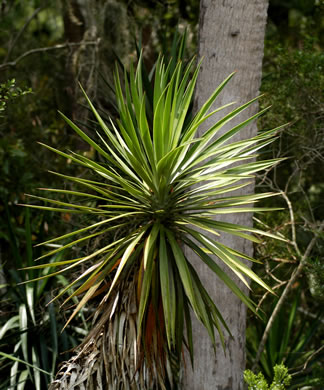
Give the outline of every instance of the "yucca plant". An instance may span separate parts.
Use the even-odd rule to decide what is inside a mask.
[[[90,388],[125,389],[139,389],[176,388],[183,347],[187,347],[193,360],[191,321],[191,309],[203,324],[215,346],[215,329],[223,342],[222,325],[229,330],[215,302],[211,299],[185,254],[184,247],[190,248],[251,310],[256,311],[252,300],[240,290],[230,275],[237,275],[247,286],[246,275],[267,289],[271,290],[241,259],[255,261],[250,257],[232,249],[217,241],[219,234],[227,233],[258,243],[259,239],[249,233],[272,235],[253,228],[217,221],[217,214],[234,213],[269,210],[265,208],[253,208],[252,204],[273,194],[268,193],[236,196],[227,194],[249,184],[254,173],[271,166],[279,160],[253,161],[257,150],[273,141],[278,129],[267,131],[247,140],[232,143],[228,142],[235,134],[263,114],[264,110],[235,126],[217,138],[219,130],[257,100],[256,98],[225,115],[214,123],[199,139],[195,137],[199,127],[205,120],[230,104],[209,112],[218,95],[233,76],[233,73],[221,84],[190,121],[187,116],[194,90],[200,65],[194,67],[194,58],[186,67],[179,61],[173,68],[160,57],[150,81],[153,85],[153,100],[148,100],[142,80],[142,58],[138,62],[136,73],[132,66],[122,83],[117,71],[115,75],[115,90],[120,118],[115,122],[105,123],[85,93],[86,99],[101,130],[98,143],[62,114],[70,127],[98,153],[96,162],[80,154],[63,152],[46,145],[48,149],[89,169],[94,175],[93,180],[57,174],[84,190],[50,189],[45,190],[78,197],[81,202],[73,203],[35,196],[33,198],[47,202],[46,206],[28,205],[32,207],[68,213],[84,213],[97,220],[92,224],[46,242],[46,244],[61,242],[63,246],[48,252],[47,257],[86,241],[103,237],[104,244],[83,257],[35,266],[31,268],[63,267],[51,275],[74,270],[82,264],[84,270],[57,298],[73,286],[78,286],[73,294],[67,297],[65,303],[78,294],[84,294],[67,324],[90,299],[101,294],[101,300],[94,317],[93,329],[80,347],[77,355],[62,368],[52,389],[73,388],[82,384]],[[229,273],[225,273],[215,260],[214,256],[227,265]],[[111,231],[116,235],[114,240],[105,240]],[[153,113],[150,121],[147,112],[151,108]]]

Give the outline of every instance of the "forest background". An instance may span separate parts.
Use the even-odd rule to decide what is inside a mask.
[[[117,59],[126,65],[137,58],[136,48],[143,47],[146,67],[150,69],[160,51],[169,54],[175,32],[187,30],[186,58],[190,58],[197,53],[199,1],[100,0],[96,1],[17,0],[0,2],[0,291],[0,365],[1,389],[24,389],[33,384],[41,389],[45,388],[57,370],[58,364],[70,356],[66,351],[77,345],[87,332],[90,324],[85,320],[91,313],[91,307],[86,308],[61,334],[61,330],[73,307],[59,310],[59,303],[45,306],[56,293],[63,289],[72,275],[61,275],[28,285],[17,285],[22,281],[46,274],[50,270],[17,271],[44,253],[36,244],[88,222],[75,215],[27,210],[16,205],[26,202],[26,193],[34,194],[36,189],[62,184],[62,178],[48,173],[52,168],[67,175],[85,177],[85,171],[40,147],[36,141],[94,156],[95,151],[84,146],[57,114],[58,109],[93,133],[90,114],[83,101],[77,82],[79,80],[91,98],[106,116],[115,116],[114,97],[111,88],[113,71]],[[259,129],[269,129],[290,122],[277,142],[265,151],[270,156],[289,158],[257,179],[257,191],[274,191],[281,194],[267,202],[284,210],[256,216],[254,223],[289,238],[288,244],[266,240],[255,248],[255,256],[264,263],[255,269],[277,292],[277,297],[271,296],[253,286],[253,299],[260,304],[263,322],[251,315],[248,320],[247,339],[247,366],[262,371],[268,379],[273,378],[273,365],[284,362],[293,378],[290,389],[305,387],[320,389],[324,388],[324,319],[323,315],[324,293],[324,237],[322,231],[324,216],[324,103],[323,98],[324,76],[324,3],[320,0],[270,0],[266,33],[261,92],[265,93],[260,106],[273,106],[259,121]],[[275,309],[282,293],[285,298],[279,310]],[[77,249],[81,255],[90,250],[85,246]],[[267,340],[262,349],[262,338],[266,330]],[[265,328],[270,318],[272,327]],[[59,259],[54,255],[52,261]]]

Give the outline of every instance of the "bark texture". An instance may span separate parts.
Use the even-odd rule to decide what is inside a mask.
[[[202,0],[200,8],[199,51],[199,58],[204,57],[198,81],[196,92],[196,106],[200,108],[217,86],[233,71],[237,73],[224,90],[216,102],[218,107],[224,104],[235,101],[239,106],[258,95],[261,80],[264,34],[266,23],[268,0]],[[198,271],[207,290],[211,294],[230,328],[234,339],[226,338],[226,356],[220,344],[215,355],[206,331],[198,321],[194,320],[193,331],[195,364],[193,372],[188,358],[183,374],[184,378],[183,389],[190,390],[243,390],[243,372],[245,368],[245,344],[246,308],[230,291],[226,286],[218,282],[215,275],[211,274],[210,270],[190,254],[189,257]],[[236,237],[224,236],[222,242],[235,249],[251,256],[253,249],[251,243]],[[223,215],[222,220],[239,224],[252,225],[252,214],[247,214]],[[257,112],[259,106],[255,104],[230,123],[231,127]],[[256,134],[257,128],[255,123],[245,129],[232,140],[251,137]],[[200,135],[217,120],[217,115],[209,119],[199,130]],[[254,185],[241,189],[241,194],[246,194],[254,191]],[[224,111],[220,111],[220,116],[224,116]]]
[[[116,0],[61,0],[62,6],[65,36],[67,43],[73,43],[76,45],[70,47],[70,50],[66,60],[65,83],[66,81],[66,96],[69,103],[64,105],[70,109],[64,113],[74,121],[79,121],[85,123],[88,121],[89,110],[82,107],[86,102],[78,84],[79,81],[92,100],[97,99],[100,92],[100,85],[98,77],[98,69],[109,80],[108,76],[114,68],[117,54],[120,60],[125,63],[126,56],[129,52],[130,28],[127,17],[127,8],[124,3]]]

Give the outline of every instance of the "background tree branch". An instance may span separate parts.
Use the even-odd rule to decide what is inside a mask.
[[[84,45],[92,45],[96,46],[99,45],[100,39],[95,40],[97,41],[68,42],[63,44],[59,44],[49,47],[45,47],[32,49],[26,52],[19,56],[16,60],[4,63],[0,65],[0,70],[7,69],[5,68],[12,67],[16,67],[18,63],[24,59],[25,58],[33,54],[39,53],[68,48]]]

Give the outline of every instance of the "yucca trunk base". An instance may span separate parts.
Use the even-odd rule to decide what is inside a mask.
[[[137,339],[136,315],[137,311],[135,289],[131,288],[125,294],[117,294],[109,299],[109,303],[103,302],[96,311],[93,322],[93,329],[77,349],[78,353],[68,361],[63,363],[54,380],[49,387],[49,390],[149,390],[167,389],[171,387],[165,385],[165,381],[172,383],[172,376],[169,362],[166,360],[166,373],[167,379],[161,375],[161,370],[156,367],[159,363],[150,362],[150,367],[146,364],[141,353]]]

